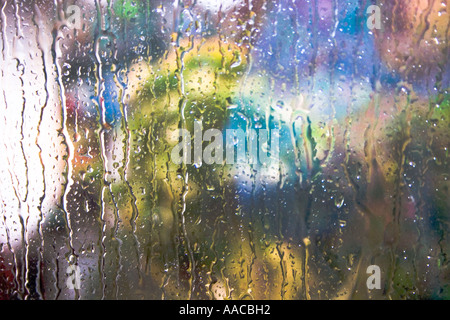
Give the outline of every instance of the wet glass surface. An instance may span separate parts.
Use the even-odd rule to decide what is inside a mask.
[[[142,1],[123,0],[61,1],[0,0],[0,57],[1,61],[0,124],[0,299],[449,299],[449,122],[449,18],[446,0],[376,1],[307,0],[277,1],[252,0]]]

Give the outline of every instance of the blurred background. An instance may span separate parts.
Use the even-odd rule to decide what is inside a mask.
[[[449,65],[449,18],[446,0],[377,1],[363,0],[180,0],[170,1],[94,0],[0,0],[0,57],[1,61],[0,104],[0,299],[449,299],[449,150],[450,144]],[[265,166],[258,164],[173,164],[169,153],[179,141],[179,128],[193,132],[193,121],[202,121],[204,129],[274,129],[280,130],[280,160]],[[381,289],[367,289],[368,266],[379,265],[381,272]],[[379,6],[380,29],[369,28],[368,20],[376,17],[366,11],[372,5]]]

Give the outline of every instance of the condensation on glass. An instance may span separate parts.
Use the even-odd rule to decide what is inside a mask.
[[[104,0],[89,1],[1,0],[0,11],[0,165],[0,299],[449,299],[449,116],[449,21],[447,1],[237,0],[160,1]],[[279,160],[267,164],[245,162],[207,164],[194,158],[192,163],[173,163],[170,152],[180,142],[180,129],[194,134],[194,123],[201,123],[203,131],[241,129],[246,135],[235,143],[251,142],[250,132],[266,129],[279,131]],[[381,289],[368,286],[370,266],[379,266]],[[368,11],[372,4],[380,10]]]

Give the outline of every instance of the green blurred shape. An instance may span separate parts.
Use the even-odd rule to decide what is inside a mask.
[[[128,0],[120,0],[114,2],[113,7],[115,14],[122,19],[129,21],[134,18],[138,17],[140,12],[142,8],[142,2],[140,1]]]

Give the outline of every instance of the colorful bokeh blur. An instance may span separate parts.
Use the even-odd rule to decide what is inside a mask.
[[[449,184],[450,111],[449,16],[446,0],[288,0],[175,0],[15,1],[1,0],[1,35],[0,154],[3,166],[0,170],[0,299],[406,299],[450,299],[449,242],[450,203]],[[247,134],[254,128],[280,131],[280,161],[268,164],[177,164],[171,161],[171,151],[179,142],[180,128],[193,133],[194,121],[201,121],[204,129],[241,129]],[[381,289],[367,288],[367,268],[374,264],[381,268]],[[75,4],[80,8],[81,29],[70,27],[68,7]],[[71,289],[67,282],[71,265],[81,269],[80,288]],[[367,20],[380,18],[381,28],[370,28]],[[379,17],[367,10],[373,4],[379,8]]]

